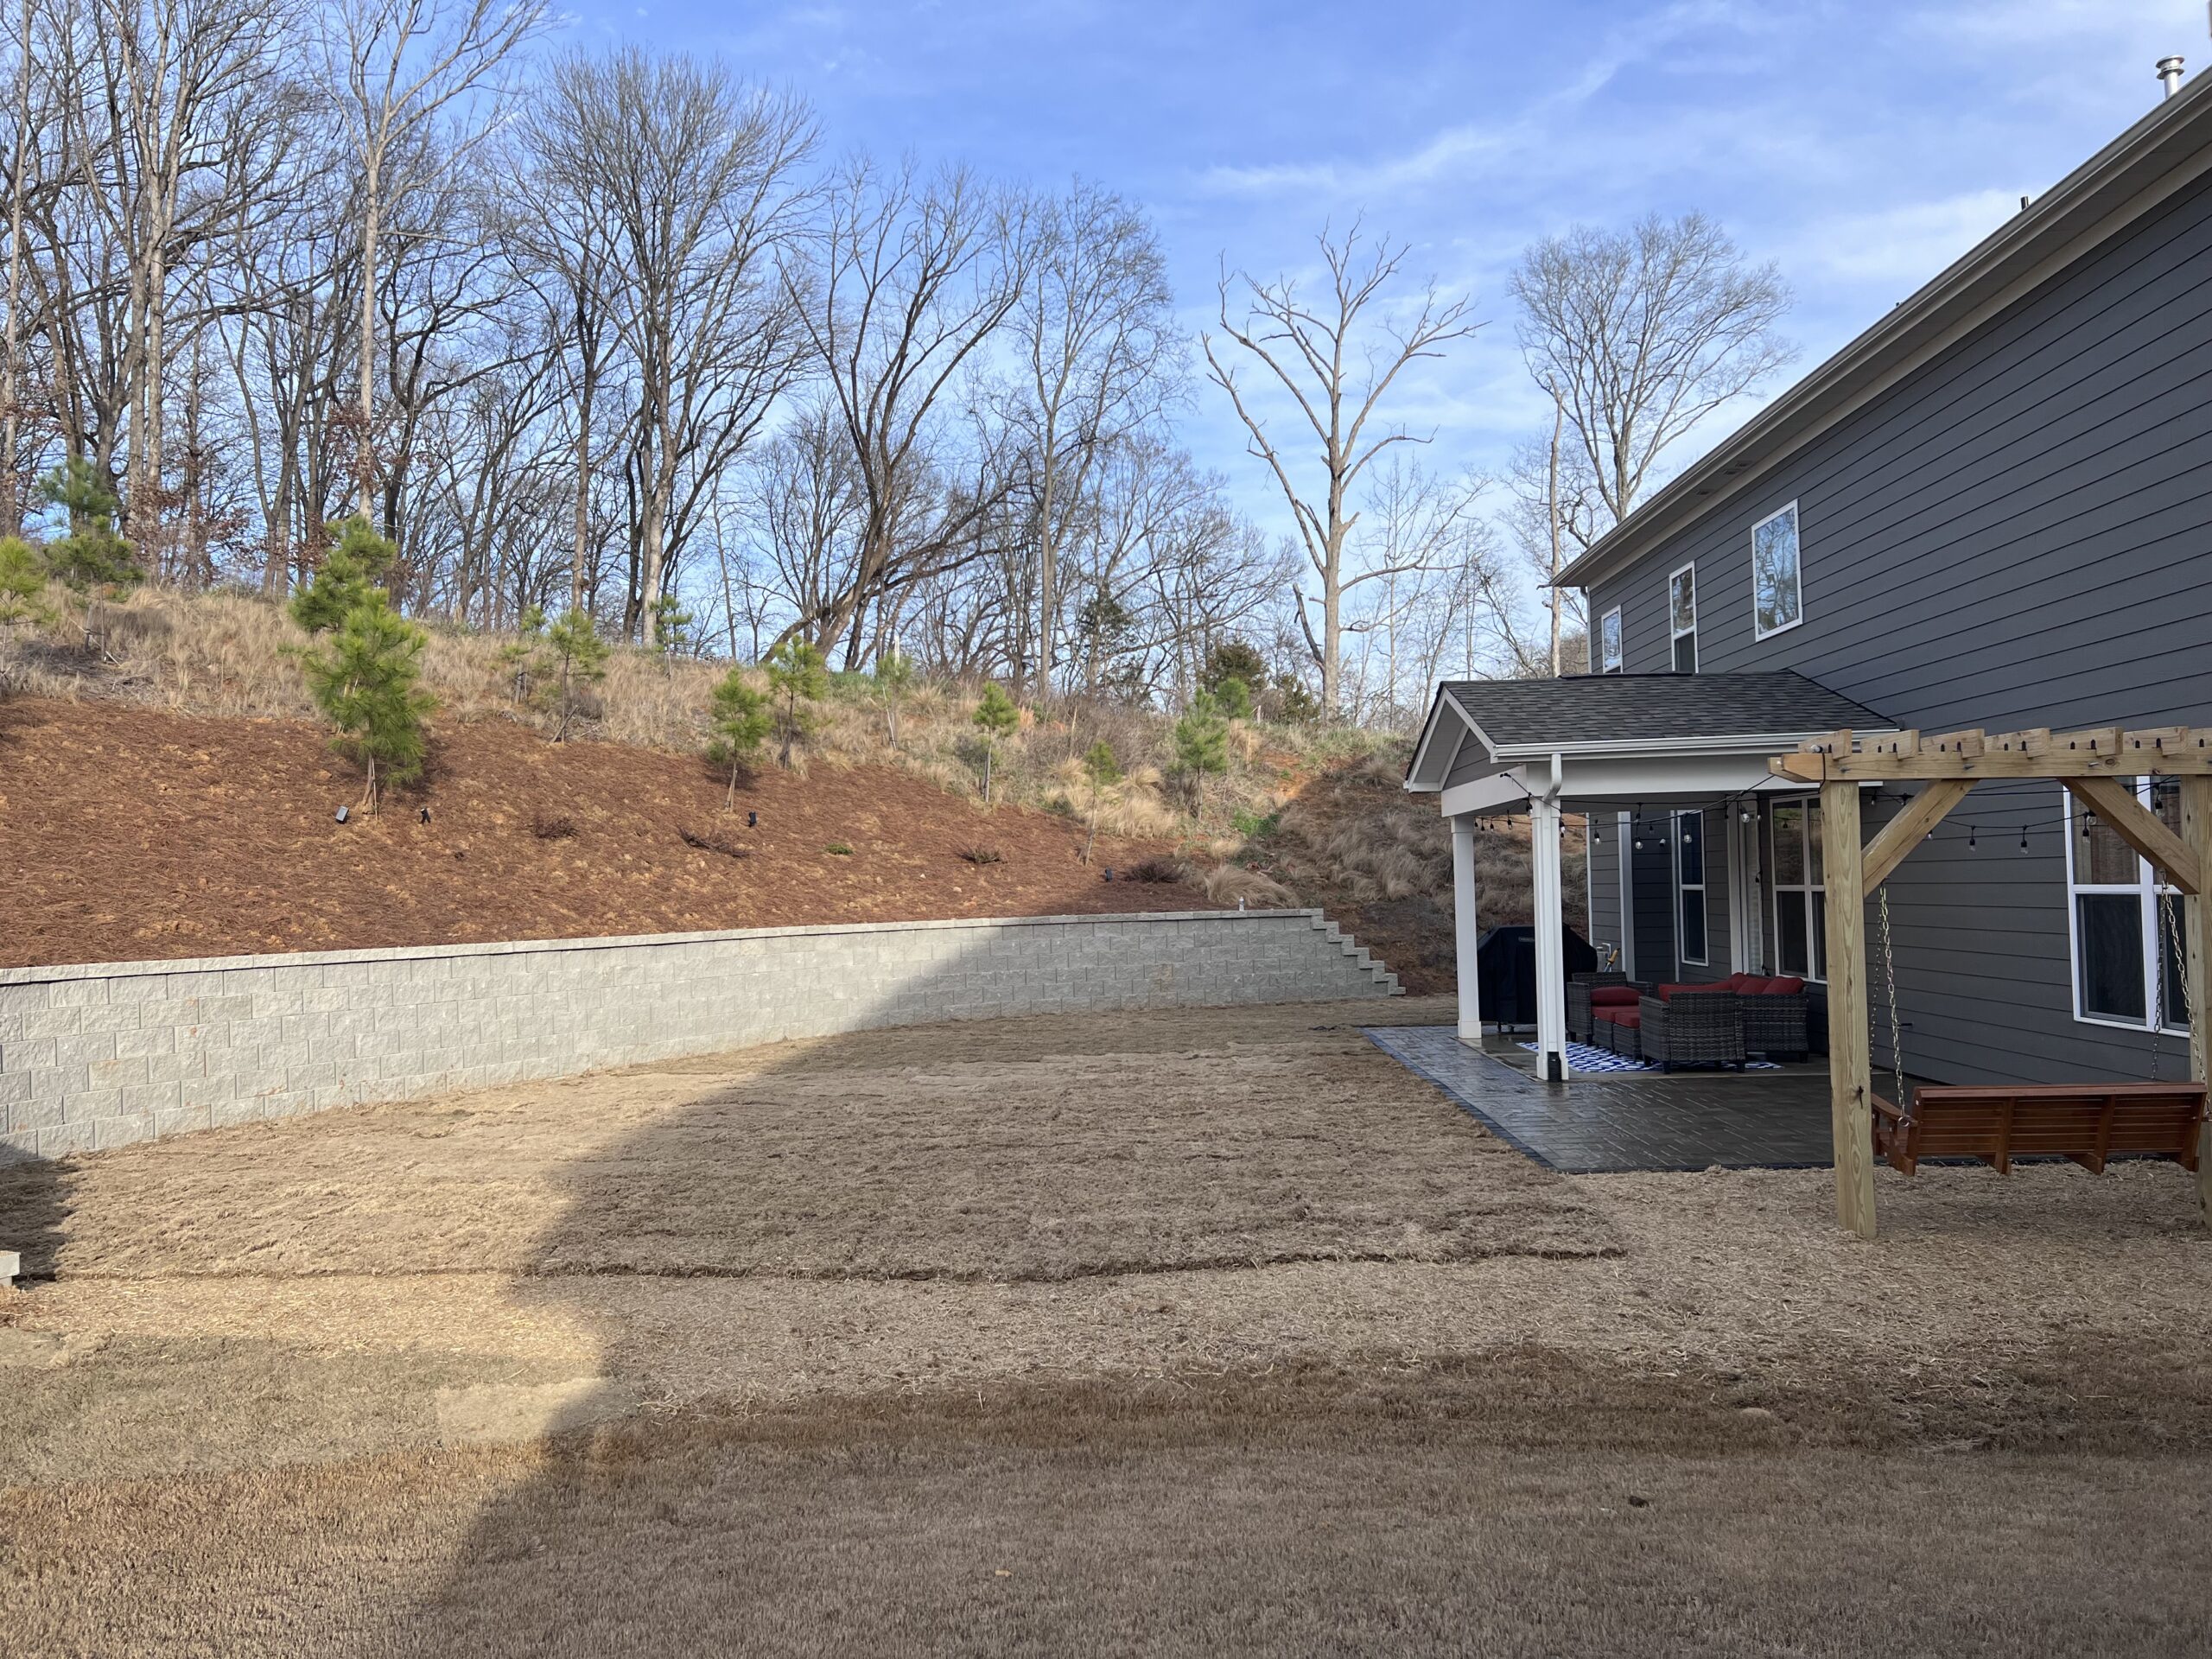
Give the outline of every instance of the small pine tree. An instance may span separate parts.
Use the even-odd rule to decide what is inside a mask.
[[[706,750],[710,764],[729,768],[729,787],[724,810],[734,810],[735,790],[741,775],[755,756],[775,721],[767,696],[747,684],[741,670],[734,666],[712,692],[708,721],[712,735]]]
[[[983,798],[987,804],[990,802],[993,766],[997,742],[1018,727],[1020,710],[1002,687],[995,682],[987,683],[972,722],[983,734],[984,756]]]
[[[499,649],[496,659],[509,673],[510,696],[514,702],[526,706],[533,702],[537,681],[541,672],[546,621],[543,608],[534,604],[525,608],[518,620],[517,639]],[[296,616],[299,603],[296,600],[295,611]]]
[[[1254,703],[1249,683],[1243,678],[1233,675],[1223,677],[1213,689],[1211,694],[1219,714],[1227,720],[1251,720],[1254,713]]]
[[[871,694],[884,711],[888,744],[895,751],[899,747],[899,715],[912,684],[912,660],[898,651],[894,644],[878,658],[871,679]]]
[[[1179,766],[1192,779],[1194,790],[1194,817],[1202,818],[1204,783],[1207,775],[1226,772],[1229,766],[1228,727],[1211,696],[1200,692],[1173,729]]]
[[[1083,770],[1090,785],[1090,806],[1088,833],[1083,859],[1085,864],[1090,863],[1096,838],[1097,818],[1102,792],[1104,789],[1120,781],[1122,775],[1117,757],[1110,744],[1103,738],[1094,743],[1082,759]]]
[[[366,518],[358,514],[325,528],[334,540],[315,572],[294,596],[290,609],[295,620],[312,636],[336,628],[372,594],[381,596],[381,582],[397,560],[396,544],[378,534]]]
[[[52,620],[53,613],[43,600],[49,574],[35,550],[19,537],[0,537],[0,626],[12,626],[23,621],[41,625]]]
[[[379,589],[344,613],[321,648],[303,653],[302,666],[310,693],[320,709],[340,730],[331,747],[365,768],[365,804],[375,810],[385,787],[403,786],[420,776],[428,744],[423,723],[435,702],[420,685],[419,659],[428,638],[422,629],[395,613]]]
[[[603,680],[611,650],[599,636],[589,612],[573,607],[543,632],[544,649],[554,681],[554,696],[560,720],[555,741],[564,742],[582,690]]]
[[[130,543],[115,531],[113,525],[119,503],[90,462],[73,457],[39,479],[36,490],[42,501],[67,511],[69,534],[45,544],[44,557],[51,575],[75,589],[136,583],[143,578]]]
[[[674,658],[691,651],[695,641],[691,627],[697,619],[684,608],[673,594],[664,594],[654,607],[653,643],[662,659],[664,674],[672,676]]]
[[[794,636],[772,651],[765,664],[775,704],[776,731],[779,741],[779,764],[789,768],[795,746],[803,741],[815,728],[815,715],[810,705],[819,702],[829,694],[830,682],[825,658],[819,648]]]

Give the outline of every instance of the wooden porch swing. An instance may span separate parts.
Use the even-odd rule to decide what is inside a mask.
[[[2202,886],[2212,868],[2212,728],[2174,727],[2136,731],[2107,728],[2053,734],[2048,728],[1990,735],[1977,729],[1924,737],[1915,730],[1866,740],[1840,730],[1770,762],[1776,776],[1819,786],[1824,830],[1832,1112],[1838,1221],[1864,1238],[1877,1231],[1872,1171],[1878,1141],[1885,1158],[1909,1173],[1922,1156],[1978,1155],[2005,1170],[2013,1156],[2058,1154],[2100,1171],[2113,1154],[2146,1152],[2171,1157],[2196,1173],[2200,1202],[2212,1217],[2212,1136],[2205,1106],[2212,1020],[2207,969],[2212,967],[2212,911]],[[1913,1103],[1878,1101],[1872,1090],[1864,905],[1909,854],[1983,779],[2056,781],[2088,808],[2183,895],[2184,985],[2190,1006],[2189,1084],[1923,1089]],[[1927,785],[1871,842],[1862,842],[1859,792],[1863,782],[1911,780]],[[2177,778],[2181,801],[2180,836],[2145,809],[2123,779]]]

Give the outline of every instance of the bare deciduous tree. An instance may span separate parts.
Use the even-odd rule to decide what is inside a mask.
[[[341,86],[359,173],[359,247],[364,275],[360,296],[356,468],[357,511],[372,514],[376,485],[375,422],[376,308],[378,255],[387,204],[416,181],[409,161],[450,162],[489,129],[482,121],[463,132],[449,132],[436,153],[422,141],[449,108],[480,91],[497,90],[497,78],[517,48],[541,29],[546,18],[541,0],[335,0],[323,14],[324,48],[333,82]]]
[[[786,267],[785,289],[802,315],[816,369],[826,380],[853,458],[863,506],[857,563],[842,591],[792,624],[826,652],[847,637],[857,653],[866,610],[908,582],[987,553],[986,527],[1005,491],[1004,474],[977,460],[963,466],[974,486],[948,486],[937,447],[963,375],[1021,299],[1029,242],[1014,207],[957,168],[923,181],[910,162],[887,173],[858,159],[843,166],[830,184],[809,262]]]
[[[1389,566],[1347,571],[1345,542],[1358,516],[1350,501],[1365,467],[1391,445],[1421,441],[1379,413],[1387,393],[1410,364],[1441,355],[1444,346],[1476,331],[1464,298],[1446,298],[1431,282],[1415,303],[1394,307],[1389,293],[1409,250],[1382,241],[1365,248],[1357,223],[1339,238],[1325,231],[1317,240],[1327,277],[1321,294],[1311,302],[1290,275],[1263,283],[1245,274],[1222,275],[1218,315],[1224,339],[1239,347],[1296,406],[1290,425],[1302,421],[1318,450],[1318,477],[1301,484],[1302,467],[1286,441],[1275,435],[1258,394],[1248,389],[1208,335],[1202,340],[1212,380],[1226,391],[1249,437],[1249,453],[1268,464],[1292,513],[1305,553],[1319,582],[1320,629],[1314,631],[1302,587],[1296,594],[1299,621],[1321,677],[1323,705],[1333,715],[1340,710],[1344,607],[1347,588],[1390,575]],[[1243,318],[1231,320],[1231,287],[1243,288]]]
[[[1791,297],[1775,264],[1749,263],[1717,224],[1694,212],[1675,220],[1648,216],[1625,233],[1580,226],[1532,245],[1512,281],[1523,310],[1519,338],[1533,377],[1560,404],[1578,445],[1606,529],[1624,518],[1648,487],[1661,456],[1707,416],[1752,389],[1794,355],[1794,347],[1775,332]]]
[[[1178,368],[1169,331],[1172,301],[1162,255],[1148,223],[1122,197],[1079,181],[1064,196],[1038,204],[1031,273],[1014,318],[1022,354],[1023,384],[1013,415],[1025,438],[1034,494],[1035,608],[1034,692],[1050,696],[1062,603],[1062,552],[1071,526],[1084,512],[1093,468],[1114,443],[1154,417],[1177,389]]]

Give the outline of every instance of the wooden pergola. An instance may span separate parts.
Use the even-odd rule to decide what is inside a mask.
[[[1840,1224],[1864,1238],[1875,1235],[1871,1061],[1864,918],[1866,899],[1981,779],[2055,780],[2090,809],[2183,896],[2191,1077],[2206,1082],[2212,1031],[2207,969],[2212,968],[2212,906],[2203,890],[2212,863],[2212,728],[2175,727],[2144,730],[2099,729],[2055,734],[2046,728],[1990,735],[1977,729],[1924,737],[1915,730],[1863,740],[1840,730],[1769,763],[1777,776],[1819,785],[1824,823],[1832,1105],[1837,1213]],[[1865,782],[1915,781],[1926,785],[1870,842],[1862,842],[1859,791]],[[2181,834],[2145,809],[2124,779],[2179,779]],[[2198,1155],[2199,1199],[2212,1215],[2212,1125],[2206,1128]]]

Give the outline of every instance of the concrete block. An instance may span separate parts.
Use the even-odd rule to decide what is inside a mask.
[[[54,981],[47,987],[48,1004],[50,1008],[80,1010],[86,1007],[105,1006],[110,999],[110,981],[102,978],[89,977]]]
[[[110,1032],[76,1034],[57,1038],[55,1043],[55,1064],[67,1067],[112,1060],[115,1057],[115,1035]]]

